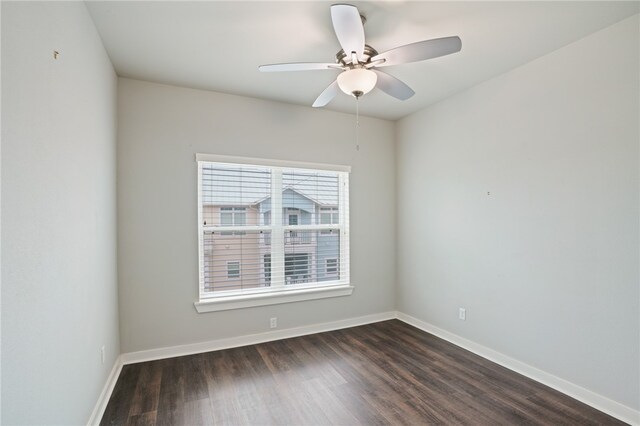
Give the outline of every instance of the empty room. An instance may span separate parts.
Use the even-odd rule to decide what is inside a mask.
[[[352,1],[1,1],[1,5],[0,298],[0,424],[17,425],[640,425],[640,1]]]

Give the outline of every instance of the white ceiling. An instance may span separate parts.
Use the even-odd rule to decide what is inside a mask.
[[[287,2],[205,1],[87,1],[88,8],[115,68],[119,76],[310,106],[318,95],[335,79],[338,71],[329,70],[286,73],[259,73],[256,68],[261,64],[285,62],[333,62],[340,47],[333,31],[330,16],[330,1]],[[395,120],[462,90],[525,63],[639,12],[640,2],[411,2],[398,0],[383,2],[351,1],[367,19],[365,27],[367,42],[380,52],[419,40],[455,35],[462,38],[462,52],[422,62],[389,67],[384,70],[401,79],[415,90],[415,96],[403,103],[376,90],[360,99],[360,114]],[[326,108],[339,111],[355,112],[354,98],[340,94]]]

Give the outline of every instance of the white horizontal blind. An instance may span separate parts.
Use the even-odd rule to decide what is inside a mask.
[[[343,171],[238,164],[198,161],[198,196],[200,263],[200,294],[201,298],[341,284],[349,283],[348,222],[348,173]]]
[[[208,293],[223,291],[240,291],[265,287],[268,283],[263,259],[265,254],[270,254],[269,243],[271,232],[261,220],[256,202],[271,195],[271,173],[270,168],[206,163],[199,165],[200,196],[199,207],[201,248],[200,249],[200,270],[201,292]]]
[[[348,261],[341,249],[341,240],[343,227],[340,222],[340,211],[346,209],[346,205],[341,205],[341,181],[339,172],[287,168],[282,171],[282,197],[285,259],[285,285],[291,285],[305,283],[341,282],[341,271],[345,277],[348,270]]]

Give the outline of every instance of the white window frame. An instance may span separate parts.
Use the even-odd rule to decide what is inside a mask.
[[[351,295],[354,288],[350,281],[349,265],[350,261],[349,248],[349,180],[350,166],[298,162],[205,154],[195,154],[198,166],[197,185],[199,263],[200,267],[199,300],[193,304],[199,313],[318,299]],[[229,165],[262,166],[270,167],[272,171],[271,192],[271,202],[273,207],[271,211],[271,226],[224,226],[226,231],[260,230],[264,228],[271,231],[271,244],[284,249],[280,250],[273,250],[271,256],[271,286],[241,291],[225,291],[218,294],[204,290],[203,245],[203,224],[201,215],[202,185],[201,180],[202,170],[204,163],[221,163]],[[288,169],[305,169],[311,172],[339,172],[339,224],[323,225],[283,225],[282,208],[275,208],[282,205],[282,174]],[[338,261],[339,279],[334,281],[325,281],[309,284],[285,285],[284,256],[285,258],[284,239],[285,232],[293,230],[322,232],[329,229],[337,229],[340,234],[340,257]],[[283,280],[273,280],[280,275]]]

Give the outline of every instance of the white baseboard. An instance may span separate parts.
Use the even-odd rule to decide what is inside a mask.
[[[640,425],[640,412],[572,383],[493,350],[437,327],[433,325],[403,313],[397,312],[396,318],[406,323],[436,336],[518,373],[552,388],[631,425]]]
[[[121,356],[118,356],[103,388],[87,424],[88,426],[99,425],[114,388],[123,366]]]
[[[396,318],[396,311],[382,313],[311,325],[235,337],[190,344],[126,353],[121,355],[123,364],[128,364],[187,355],[188,355],[250,345],[311,334],[352,327]]]
[[[436,336],[518,373],[541,383],[627,423],[640,426],[640,412],[591,391],[486,347],[401,312],[390,311],[382,313],[311,325],[223,339],[121,354],[116,361],[88,423],[88,425],[99,424],[123,365],[244,346],[311,334],[346,328],[393,319],[397,319]]]

